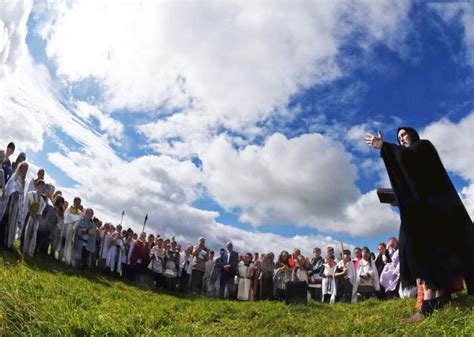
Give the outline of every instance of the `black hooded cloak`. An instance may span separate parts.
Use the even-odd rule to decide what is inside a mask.
[[[398,128],[397,134],[402,129],[408,132],[412,139],[412,144],[408,147],[384,142],[381,149],[381,154],[388,172],[391,184],[398,201],[401,221],[399,238],[400,276],[404,286],[415,285],[417,278],[421,278],[429,288],[438,289],[450,289],[455,278],[463,274],[470,294],[474,289],[472,279],[474,272],[474,226],[442,163],[434,146],[427,140],[421,140],[416,130],[408,127]]]

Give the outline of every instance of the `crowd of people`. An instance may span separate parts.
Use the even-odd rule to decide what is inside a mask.
[[[22,253],[31,257],[42,255],[77,268],[93,270],[132,282],[141,287],[204,294],[213,297],[236,299],[244,301],[261,299],[282,300],[288,296],[286,289],[289,282],[305,282],[309,295],[315,300],[332,303],[339,301],[350,303],[375,296],[381,299],[398,296],[399,281],[398,240],[394,237],[378,245],[379,252],[377,256],[366,247],[353,249],[353,257],[351,251],[342,248],[342,256],[336,257],[334,247],[327,247],[324,255],[319,247],[314,249],[312,258],[304,257],[297,247],[290,253],[284,250],[276,257],[273,252],[240,254],[234,250],[232,242],[228,242],[217,252],[207,248],[205,238],[200,237],[196,245],[189,244],[182,246],[173,238],[166,238],[156,234],[136,233],[131,228],[125,229],[119,224],[104,223],[94,215],[94,210],[83,206],[80,197],[75,197],[71,205],[53,185],[45,182],[45,171],[41,168],[28,184],[26,180],[29,167],[24,153],[20,153],[13,163],[10,159],[16,148],[12,141],[5,151],[0,149],[0,161],[2,165],[0,176],[0,247],[8,249],[17,249],[17,239]]]

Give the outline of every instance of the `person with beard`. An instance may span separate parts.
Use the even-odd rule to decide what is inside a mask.
[[[24,198],[25,180],[28,169],[28,163],[21,163],[5,186],[0,204],[0,244],[8,248],[13,248],[15,244],[16,234],[20,224],[21,214],[23,208]]]
[[[472,244],[474,240],[474,226],[432,143],[427,140],[421,140],[416,130],[409,127],[402,127],[397,130],[398,145],[385,142],[379,129],[377,136],[369,134],[364,138],[368,145],[379,150],[387,170],[400,212],[401,221],[399,239],[400,277],[404,285],[416,285],[416,280],[421,278],[424,288],[424,297],[420,315],[411,318],[416,321],[432,314],[435,309],[442,307],[446,294],[460,275],[464,276],[469,295],[474,295],[474,250]]]

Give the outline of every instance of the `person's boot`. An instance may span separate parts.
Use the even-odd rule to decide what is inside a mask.
[[[435,309],[436,299],[431,299],[429,300],[423,300],[421,308],[421,310],[411,315],[407,320],[410,323],[415,323],[420,321],[430,316],[431,316]]]

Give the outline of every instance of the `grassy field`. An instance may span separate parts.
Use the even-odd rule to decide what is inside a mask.
[[[86,272],[82,273],[45,258],[25,259],[17,253],[0,250],[0,336],[39,335],[185,335],[195,334],[211,336],[218,335],[264,335],[268,336],[291,335],[441,335],[455,336],[474,335],[474,299],[462,294],[456,296],[452,305],[444,310],[436,313],[430,318],[416,324],[408,324],[405,319],[413,312],[414,299],[385,301],[371,300],[355,305],[338,304],[330,305],[312,302],[306,307],[288,306],[283,303],[266,301],[250,302],[223,301],[197,297],[185,297],[171,294],[140,290],[124,282]]]

